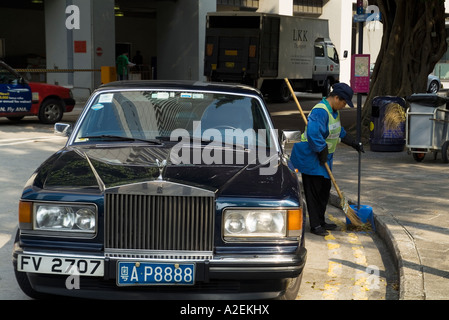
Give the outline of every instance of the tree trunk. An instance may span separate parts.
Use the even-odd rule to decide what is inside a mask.
[[[369,137],[369,125],[371,117],[371,103],[373,98],[377,96],[393,96],[406,97],[414,93],[426,93],[427,77],[433,70],[435,65],[447,50],[444,1],[440,0],[374,0],[369,2],[378,6],[382,15],[383,33],[381,48],[375,66],[372,77],[371,89],[363,109],[362,118],[362,135],[365,142]]]

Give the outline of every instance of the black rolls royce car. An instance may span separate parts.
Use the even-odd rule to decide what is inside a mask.
[[[152,299],[247,299],[296,298],[306,257],[304,242],[304,217],[298,179],[284,151],[284,143],[298,132],[277,132],[274,128],[260,92],[247,86],[189,82],[127,81],[104,85],[93,93],[75,126],[57,123],[54,131],[69,137],[66,146],[48,159],[34,172],[25,186],[19,205],[19,225],[13,255],[16,278],[22,290],[33,298],[53,295],[113,299],[139,298]]]

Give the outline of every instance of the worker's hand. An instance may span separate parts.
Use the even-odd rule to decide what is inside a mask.
[[[363,145],[360,141],[358,144],[357,143],[355,147],[354,145],[354,149],[358,151],[358,152],[365,153]]]
[[[325,163],[327,163],[329,151],[328,153],[328,147],[326,146],[322,151],[318,153],[318,156],[320,163],[321,166],[324,166]]]
[[[356,139],[349,134],[345,134],[347,135],[345,137],[341,139],[341,142],[347,145],[352,147],[357,151],[363,153],[365,153],[363,145],[360,141],[360,143],[356,141]]]

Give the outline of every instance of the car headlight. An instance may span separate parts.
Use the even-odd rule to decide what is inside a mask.
[[[87,233],[91,234],[96,232],[97,220],[97,209],[95,205],[85,204],[70,204],[48,203],[38,203],[22,202],[19,208],[19,222],[21,222],[32,221],[32,229],[39,231],[57,231],[64,232]]]
[[[231,238],[282,238],[294,236],[299,236],[302,229],[302,222],[303,218],[301,209],[289,210],[281,210],[277,209],[273,210],[265,209],[229,209],[224,212],[223,219],[223,236],[228,239]]]

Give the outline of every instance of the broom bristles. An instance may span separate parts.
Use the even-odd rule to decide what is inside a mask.
[[[390,131],[394,131],[399,129],[401,124],[405,121],[406,121],[406,114],[403,108],[403,107],[396,103],[391,103],[387,105],[384,118],[384,126],[385,130]]]
[[[358,226],[362,226],[362,223],[360,219],[357,215],[355,211],[349,206],[349,204],[344,195],[343,196],[341,199],[341,206],[346,216],[351,222],[353,225]]]

